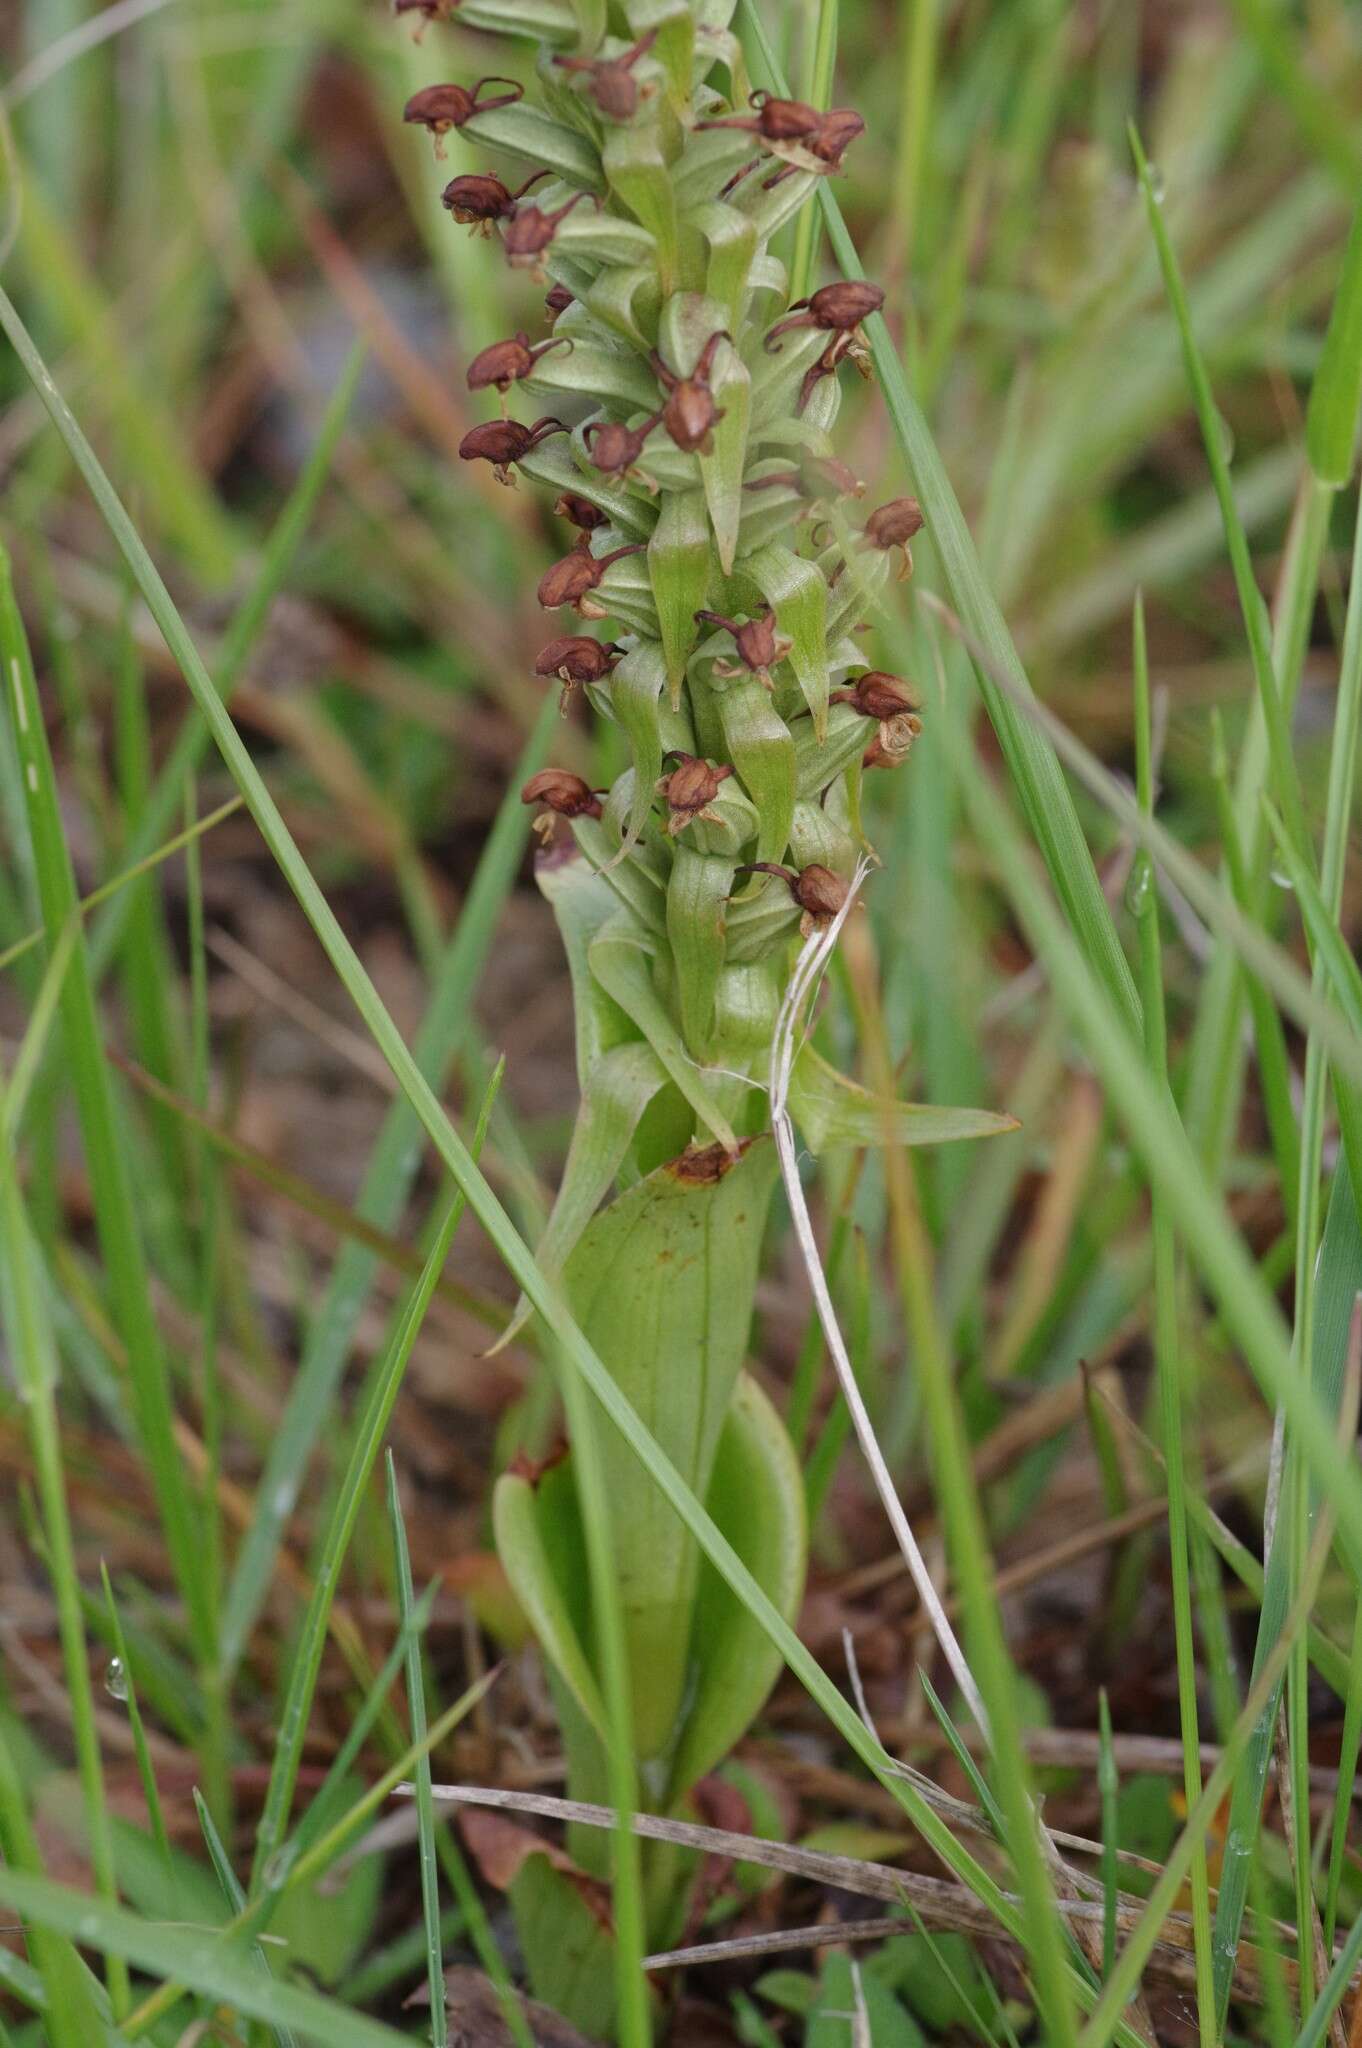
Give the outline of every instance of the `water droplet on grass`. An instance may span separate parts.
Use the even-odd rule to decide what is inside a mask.
[[[128,1674],[123,1660],[115,1656],[109,1660],[105,1673],[105,1689],[115,1699],[125,1702],[128,1698],[130,1689]]]
[[[1136,855],[1126,884],[1124,900],[1127,911],[1134,917],[1141,917],[1149,906],[1152,897],[1153,881],[1152,864],[1146,855]]]

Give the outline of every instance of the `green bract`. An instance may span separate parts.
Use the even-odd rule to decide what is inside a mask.
[[[858,321],[880,301],[874,286],[831,283],[795,308],[772,242],[859,133],[859,119],[751,95],[726,0],[463,0],[463,21],[538,42],[535,106],[500,79],[479,87],[427,87],[407,115],[505,156],[505,176],[459,176],[445,196],[457,218],[501,235],[510,262],[550,283],[544,339],[518,335],[480,356],[477,379],[528,419],[489,419],[466,436],[462,453],[549,485],[580,538],[539,589],[574,603],[581,622],[559,615],[537,669],[623,729],[631,765],[607,793],[561,770],[538,775],[525,794],[572,830],[539,864],[571,961],[582,1107],[539,1258],[628,1398],[782,1613],[793,1619],[803,1588],[805,1541],[803,1480],[780,1418],[744,1366],[763,1231],[778,1170],[765,1087],[777,1014],[802,932],[837,912],[858,854],[862,766],[898,764],[918,727],[906,684],[848,689],[867,667],[852,635],[902,567],[920,515],[908,499],[881,509],[864,530],[849,515],[862,488],[833,452],[840,363],[863,360]],[[638,1764],[651,1799],[674,1810],[744,1733],[776,1675],[775,1655],[621,1439],[601,1441],[616,1542]],[[493,1516],[500,1558],[550,1665],[574,1794],[606,1797],[604,1712],[571,1453],[549,1469],[515,1469],[497,1483]],[[807,1144],[935,1143],[1008,1128],[1002,1118],[877,1101],[805,1049],[788,1092]],[[538,1857],[533,1880],[511,1888],[533,1979],[601,2025],[601,1973],[579,2000],[564,1985],[565,1878]],[[683,1921],[689,1871],[674,1851],[657,1852],[647,1870],[651,1938],[662,1947]],[[609,1844],[599,1835],[572,1844],[580,1864],[600,1875]]]

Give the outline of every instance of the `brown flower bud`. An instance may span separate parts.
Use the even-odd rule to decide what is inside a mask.
[[[545,299],[545,307],[551,319],[556,320],[559,315],[574,303],[574,296],[568,288],[561,284],[554,284],[547,293]]]
[[[493,421],[473,428],[464,435],[458,450],[463,460],[487,460],[492,464],[494,474],[503,485],[510,482],[509,467],[521,459],[543,439],[554,433],[569,431],[564,423],[547,415],[529,427],[512,420]]]
[[[862,756],[862,767],[894,769],[904,761],[922,730],[922,722],[915,713],[908,711],[884,720],[879,726],[875,737]]]
[[[583,431],[583,439],[594,467],[606,475],[622,475],[636,463],[650,434],[663,417],[664,410],[660,409],[636,428],[630,428],[619,422],[609,421],[593,421]]]
[[[555,513],[567,519],[583,532],[591,532],[608,523],[608,515],[590,500],[577,492],[565,491],[560,495],[553,508]]]
[[[605,616],[604,610],[593,607],[588,611],[583,602],[599,585],[609,567],[619,559],[646,550],[646,543],[628,544],[598,558],[590,553],[588,537],[584,534],[577,548],[545,572],[538,585],[538,601],[546,610],[572,603],[589,616]]]
[[[553,242],[559,225],[588,194],[579,191],[560,207],[547,213],[534,204],[520,208],[508,224],[503,234],[503,246],[512,267],[537,269],[541,255]]]
[[[770,669],[784,659],[791,646],[789,639],[778,632],[776,617],[768,608],[756,618],[741,624],[713,611],[701,610],[694,613],[695,619],[721,627],[733,636],[740,663],[771,688]]]
[[[849,704],[861,715],[883,721],[920,710],[921,700],[919,693],[903,679],[887,673],[873,670],[863,673],[852,685],[831,692],[830,701]]]
[[[489,346],[474,357],[467,370],[467,384],[470,391],[494,386],[505,395],[512,382],[528,375],[543,354],[555,347],[573,348],[569,337],[551,337],[537,345],[530,345],[528,334],[519,330],[514,336]]]
[[[823,117],[814,107],[794,100],[777,98],[763,90],[750,94],[750,103],[756,110],[756,117],[730,116],[695,123],[698,129],[735,129],[755,134],[768,143],[806,142],[817,136]]]
[[[718,344],[731,338],[724,329],[711,335],[689,376],[682,378],[672,371],[655,350],[651,357],[652,365],[668,396],[662,411],[662,421],[675,445],[684,452],[709,453],[712,447],[712,429],[723,416],[713,398],[709,381]]]
[[[588,636],[577,635],[557,638],[546,645],[535,659],[535,674],[545,677],[555,676],[566,684],[598,682],[612,670],[620,652],[615,643],[603,643]]]
[[[673,755],[678,765],[662,781],[660,787],[669,810],[668,833],[674,836],[697,816],[704,815],[716,797],[723,782],[734,774],[730,764],[712,765],[704,759],[683,753]]]
[[[768,352],[774,352],[780,336],[795,329],[814,328],[840,333],[850,333],[868,316],[883,305],[885,295],[882,288],[864,281],[842,280],[821,288],[805,300],[798,301],[788,314],[771,329],[764,344]]]
[[[562,769],[546,768],[531,776],[522,789],[521,800],[524,805],[541,804],[557,815],[572,818],[582,816],[598,818],[602,815],[602,807],[597,795],[580,776]]]
[[[868,544],[887,551],[897,547],[905,547],[924,526],[924,516],[917,500],[912,497],[902,497],[883,504],[870,513],[862,530]]]
[[[628,121],[636,112],[640,96],[640,88],[633,75],[633,67],[651,48],[657,37],[658,29],[651,29],[623,54],[615,59],[596,60],[567,56],[556,56],[552,62],[564,69],[585,74],[593,97],[600,111],[614,121]]]
[[[449,181],[442,194],[442,202],[457,222],[480,227],[490,233],[491,222],[511,217],[514,211],[514,203],[549,173],[541,169],[513,193],[492,173],[461,175]]]
[[[795,902],[803,913],[802,927],[807,931],[813,924],[827,922],[837,915],[847,900],[850,885],[834,872],[821,864],[812,863],[798,872],[778,863],[758,861],[742,864],[735,873],[764,873],[779,877],[785,881]]]
[[[425,126],[435,139],[437,156],[443,156],[442,137],[452,129],[461,129],[475,114],[512,104],[523,97],[523,87],[510,79],[489,75],[478,80],[471,90],[456,83],[436,84],[420,89],[407,100],[403,116],[405,123]],[[484,85],[499,84],[512,87],[509,92],[483,100],[479,98]],[[419,9],[429,19],[437,18],[442,10],[442,0],[431,0]],[[457,0],[443,0],[444,5],[457,5]]]

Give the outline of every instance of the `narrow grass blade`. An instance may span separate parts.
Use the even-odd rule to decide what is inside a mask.
[[[255,1516],[241,1547],[223,1610],[223,1660],[234,1666],[270,1584],[283,1531],[326,1420],[378,1268],[378,1254],[357,1243],[341,1248],[311,1324],[285,1409],[257,1489]],[[421,1074],[437,1088],[444,1082],[507,895],[519,868],[529,827],[528,814],[519,799],[520,782],[543,763],[558,724],[557,708],[550,694],[533,728],[493,825],[414,1042],[413,1054]],[[410,1103],[399,1101],[388,1111],[369,1160],[354,1207],[360,1220],[388,1233],[396,1226],[415,1178],[423,1148],[420,1122]]]
[[[1109,1703],[1104,1686],[1099,1692],[1099,1754],[1097,1778],[1101,1812],[1103,1919],[1102,1975],[1104,1980],[1110,1976],[1115,1962],[1117,1925],[1117,1900],[1119,1888],[1119,1777],[1115,1757]]]
[[[802,82],[802,96],[805,103],[823,111],[830,105],[834,86],[839,22],[839,0],[819,0],[816,23],[807,75]],[[812,289],[817,253],[819,225],[814,209],[805,206],[796,221],[794,250],[790,268],[790,300],[796,302],[807,296]]]
[[[1362,203],[1359,199],[1353,219],[1320,360],[1312,385],[1306,419],[1306,448],[1312,468],[1322,483],[1336,488],[1345,485],[1352,474],[1362,394]]]
[[[163,1346],[152,1308],[145,1255],[105,1057],[83,932],[76,940],[61,994],[62,1029],[89,1170],[99,1238],[106,1262],[113,1316],[126,1349],[131,1396],[173,1567],[204,1650],[204,1612],[198,1548],[188,1490],[175,1440],[170,1383]],[[45,924],[54,943],[67,923],[79,919],[75,883],[28,645],[15,596],[7,555],[0,549],[0,656],[23,774],[29,826]]]
[[[419,1863],[426,1934],[426,1954],[433,2048],[446,2048],[448,2033],[444,1988],[444,1965],[440,1918],[439,1877],[437,1859],[431,1761],[428,1751],[418,1762],[415,1781]],[[413,1739],[420,1741],[427,1732],[425,1688],[419,1637],[408,1626],[415,1601],[410,1556],[397,1485],[396,1468],[390,1448],[385,1455],[386,1494],[395,1555],[399,1616],[408,1641],[407,1656],[408,1711]]]
[[[245,1895],[231,1863],[230,1857],[213,1821],[209,1807],[196,1786],[193,1790],[194,1805],[211,1861],[229,1908],[235,1914],[240,1914],[246,1904]],[[297,2048],[296,2036],[286,2024],[275,2024],[271,2030],[279,2048]],[[251,1946],[260,1973],[267,1978],[274,1977],[264,1947],[258,1942]]]
[[[377,1378],[334,1506],[311,1602],[293,1655],[288,1690],[281,1710],[273,1766],[257,1831],[251,1891],[267,1882],[266,1873],[284,1838],[325,1639],[328,1618],[338,1585],[341,1566],[401,1383],[430,1301],[464,1211],[465,1195],[458,1191],[448,1207],[421,1275],[411,1292],[381,1375]],[[503,1069],[499,1065],[481,1109],[472,1158],[478,1156]]]
[[[25,1914],[24,1934],[45,1994],[44,2027],[52,2048],[86,2048],[86,2044],[105,2038],[97,2016],[93,1991],[72,1941],[35,1915],[30,1925]],[[0,1841],[6,1864],[0,1867],[0,1877],[12,1875],[22,1881],[43,1882],[41,1859],[29,1819],[14,1758],[0,1726]]]
[[[148,1745],[126,1640],[106,1564],[101,1560],[101,1573],[110,1635],[119,1676],[120,1694],[127,1713],[137,1767],[147,1809],[150,1828],[168,1878],[172,1873],[171,1850],[157,1783]]]
[[[1050,744],[1016,710],[988,673],[980,672],[980,685],[987,709],[1022,801],[1030,826],[1074,928],[1128,1028],[1138,1029],[1138,1001],[1129,969],[1064,777]],[[965,518],[922,412],[912,396],[883,316],[875,313],[866,324],[874,362],[896,437],[927,514],[931,534],[959,615],[1024,697],[1031,696],[1030,684],[997,603],[985,579]],[[828,179],[817,188],[833,254],[844,277],[858,279],[865,275]],[[775,91],[788,92],[754,0],[741,0],[741,13]]]

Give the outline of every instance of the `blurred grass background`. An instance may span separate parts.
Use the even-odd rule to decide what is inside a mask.
[[[448,168],[398,118],[417,84],[507,68],[506,47],[454,25],[415,42],[368,0],[12,1],[0,29],[6,156],[2,278],[141,531],[309,864],[426,1071],[472,1119],[504,1054],[482,1165],[532,1241],[574,1112],[569,985],[549,916],[530,884],[518,784],[546,757],[605,781],[619,761],[613,736],[547,705],[531,665],[546,630],[532,591],[561,544],[532,490],[502,490],[454,452],[478,412],[461,379],[471,351],[540,317],[539,293],[440,210],[443,178],[490,165],[453,137]],[[45,1463],[15,1356],[0,1392],[3,1726],[50,1874],[94,1878],[151,1917],[222,1913],[190,1786],[199,1785],[238,1869],[249,1860],[302,1616],[364,1402],[444,1205],[407,1113],[215,754],[194,738],[185,687],[14,355],[0,355],[1,513],[55,768],[54,808],[84,896],[188,831],[189,840],[91,913],[85,1071],[51,1031],[56,985],[29,933],[56,927],[9,726],[0,745],[0,1058],[26,1219],[6,1241],[53,1347],[60,1473]],[[1136,774],[1132,605],[1144,593],[1160,820],[1198,862],[1218,864],[1255,685],[1223,528],[1126,133],[1137,120],[1178,256],[1283,674],[1300,674],[1293,733],[1307,825],[1323,826],[1355,494],[1315,492],[1302,456],[1303,414],[1362,176],[1362,18],[1345,0],[840,0],[835,93],[868,120],[837,194],[1037,692],[1118,777]],[[1176,1832],[1183,1761],[1162,1477],[1131,1425],[1158,1426],[1150,1347],[1154,1243],[1143,1173],[1016,917],[953,762],[971,731],[988,775],[998,764],[953,642],[926,629],[909,590],[879,653],[923,684],[928,728],[903,773],[873,779],[866,825],[883,859],[821,1031],[847,1069],[920,1100],[1013,1110],[1024,1130],[982,1149],[820,1164],[815,1188],[833,1277],[887,1451],[940,1559],[909,1333],[925,1288],[947,1333],[1036,1754],[1064,1823],[1096,1835],[1098,1690],[1106,1688],[1122,1771],[1122,1843],[1159,1858]],[[490,1245],[466,1226],[435,1290],[391,1425],[417,1585],[433,1588],[424,1656],[440,1706],[484,1672],[502,1598],[484,1521],[489,1478],[517,1441],[543,1441],[553,1397],[532,1347],[483,1356],[514,1294]],[[847,1627],[882,1734],[950,1773],[911,1668],[928,1647],[828,1390],[791,1249],[773,1241],[754,1354],[805,1447],[819,1562],[802,1634],[841,1681]],[[1289,1311],[1298,1212],[1292,1140],[1306,1052],[1290,1023],[1266,1088],[1222,944],[1176,888],[1167,891],[1162,964],[1174,1094],[1214,1186]],[[1271,1424],[1211,1303],[1178,1283],[1189,1472],[1258,1556]],[[298,1898],[285,1969],[387,2012],[423,1968],[414,1862],[359,1861],[337,1906]],[[894,1818],[791,1686],[735,1769],[761,1833],[829,1829],[868,1854]],[[400,1589],[378,1484],[365,1486],[298,1771],[319,1789],[392,1645]],[[1333,1816],[1356,1586],[1337,1566],[1317,1594],[1315,1676],[1301,1678],[1293,1740],[1331,1921],[1352,1922],[1362,1873]],[[552,1722],[523,1659],[438,1753],[439,1775],[525,1785],[553,1782]],[[1257,1597],[1194,1544],[1204,1729],[1232,1719],[1254,1649]],[[853,389],[838,431],[871,505],[910,487],[874,386]],[[1112,812],[1080,790],[1080,812],[1133,962],[1145,871]],[[812,76],[817,9],[768,0],[761,13],[793,79]],[[1294,1920],[1298,1866],[1271,1805],[1256,1902]],[[399,1702],[378,1712],[331,1793],[377,1774],[408,1740]],[[1266,886],[1254,916],[1306,961],[1291,892]],[[748,1988],[700,1978],[695,2009],[738,2027]],[[492,1939],[447,1834],[460,1938]],[[70,1682],[81,1630],[100,1646],[88,1700]],[[1357,872],[1343,864],[1340,931],[1357,932]],[[72,1568],[53,1564],[64,1482]],[[109,1827],[90,1829],[100,1749]],[[934,586],[930,501],[917,579]],[[101,1188],[92,1129],[122,1174]],[[1239,830],[1268,846],[1252,794]],[[733,1910],[781,1919],[770,1893]]]

